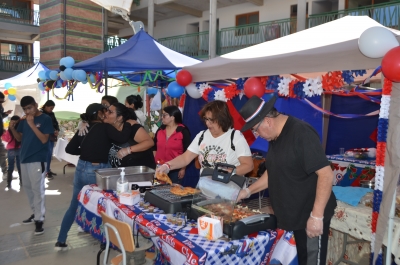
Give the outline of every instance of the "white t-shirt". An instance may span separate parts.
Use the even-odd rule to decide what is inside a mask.
[[[204,131],[199,132],[188,148],[188,150],[194,153],[199,155],[198,158],[201,165],[202,169],[207,167],[214,168],[214,163],[224,163],[232,165],[239,166],[240,164],[238,157],[247,156],[251,157],[251,152],[249,147],[243,135],[240,131],[236,130],[234,136],[233,143],[235,147],[235,151],[232,150],[231,145],[231,134],[233,129],[230,129],[222,135],[218,137],[214,138],[211,134],[209,130],[205,131],[203,140],[198,146],[199,140]]]
[[[135,110],[135,113],[138,119],[137,118],[137,122],[141,124],[141,125],[145,125],[146,117],[144,113],[142,112],[144,111],[139,110]]]

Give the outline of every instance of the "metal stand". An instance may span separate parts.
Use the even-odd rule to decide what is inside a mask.
[[[97,255],[97,263],[95,264],[100,265],[100,257],[102,253],[106,248],[106,244],[102,243],[101,245],[100,243],[100,249]],[[109,251],[110,253],[110,248]],[[108,259],[107,262],[108,264]]]
[[[368,241],[363,240],[347,241],[347,239],[348,235],[345,233],[343,233],[344,237],[343,237],[342,254],[341,252],[340,257],[334,264],[335,265],[337,265],[341,262],[352,265],[357,265],[359,264],[345,259],[344,260],[344,256],[346,252],[346,246],[350,244],[355,244],[367,242]]]
[[[68,163],[64,165],[63,170],[63,174],[65,174],[65,169],[67,166],[70,167],[75,167],[75,165],[70,163]]]

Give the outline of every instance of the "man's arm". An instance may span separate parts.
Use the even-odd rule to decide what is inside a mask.
[[[36,126],[34,122],[34,117],[32,115],[28,115],[26,119],[28,124],[32,130],[41,142],[44,144],[48,141],[49,135],[50,134],[43,134]]]
[[[314,203],[312,214],[315,217],[323,217],[324,213],[325,207],[331,195],[332,190],[333,174],[332,170],[330,166],[327,166],[315,172],[318,176],[316,193],[316,197]]]

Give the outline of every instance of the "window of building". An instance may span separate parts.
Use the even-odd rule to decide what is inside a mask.
[[[391,2],[390,0],[346,0],[346,8],[350,9],[357,8],[365,6],[368,6],[376,4],[380,4],[384,3]]]
[[[259,23],[259,12],[251,12],[253,13],[249,13],[238,15],[236,17],[236,26],[242,26],[250,24],[255,24]],[[254,34],[258,33],[258,25],[251,25],[253,26],[244,27],[240,27],[240,28],[236,30],[235,35],[241,35]]]
[[[10,43],[1,43],[0,50],[1,48],[1,59],[5,60],[22,61],[30,61],[30,44]]]
[[[290,17],[293,18],[297,17],[297,8],[298,10],[297,4],[295,5],[291,5],[290,8]],[[306,17],[308,17],[308,1],[306,4]]]

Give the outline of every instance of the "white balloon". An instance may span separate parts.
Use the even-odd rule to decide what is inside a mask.
[[[191,97],[195,99],[201,98],[202,96],[197,87],[195,84],[196,83],[192,83],[190,84],[185,87],[187,92],[189,95]]]
[[[376,26],[378,27],[372,27],[364,31],[361,35],[358,41],[359,48],[361,52],[367,57],[374,58],[379,58],[383,57],[388,51],[400,45],[396,38],[394,34],[389,30],[383,27]]]

